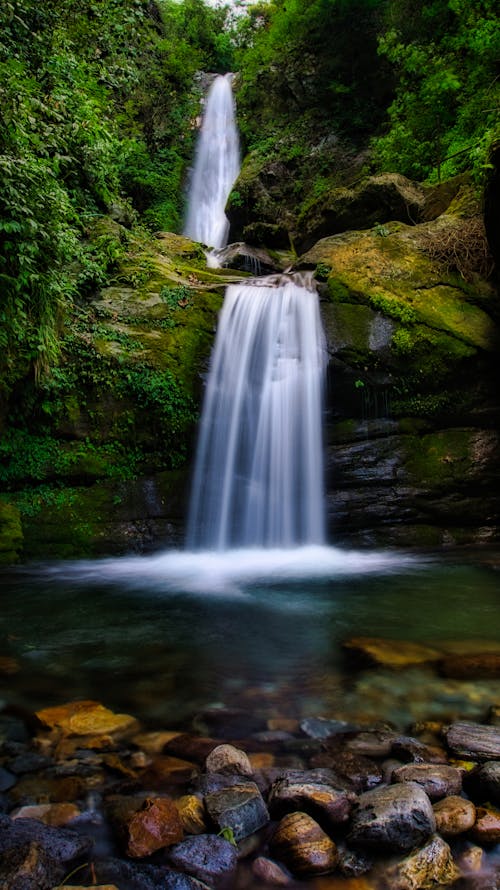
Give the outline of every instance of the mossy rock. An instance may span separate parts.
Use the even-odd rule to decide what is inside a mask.
[[[8,503],[4,500],[0,500],[0,565],[6,565],[11,564],[17,561],[23,542],[23,535],[19,510],[12,503]]]

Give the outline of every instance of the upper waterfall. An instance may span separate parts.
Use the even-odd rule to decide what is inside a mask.
[[[317,294],[311,279],[298,275],[275,275],[228,286],[218,328],[203,410],[193,486],[187,543],[190,548],[225,550],[236,547],[293,547],[299,545],[324,543],[322,436],[321,428],[322,386],[326,352]]]
[[[232,87],[232,74],[226,74],[215,78],[209,91],[196,151],[194,167],[188,197],[187,215],[184,230],[185,235],[210,247],[220,248],[226,246],[229,232],[229,223],[224,211],[228,196],[239,172],[240,163],[239,140],[235,117],[235,108]]]

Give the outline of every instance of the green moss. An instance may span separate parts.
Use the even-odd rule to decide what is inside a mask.
[[[7,565],[17,561],[23,542],[23,536],[20,513],[15,504],[0,499],[0,565]]]
[[[333,302],[345,303],[352,302],[352,296],[349,289],[345,283],[344,283],[332,274],[328,277],[327,284],[327,291],[330,298]]]
[[[471,429],[451,429],[421,436],[408,437],[404,439],[405,467],[411,481],[423,486],[431,486],[434,490],[442,487],[448,489],[458,483],[469,472],[474,460]]]

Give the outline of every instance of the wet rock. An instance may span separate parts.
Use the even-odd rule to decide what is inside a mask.
[[[182,825],[186,833],[195,835],[205,833],[207,829],[206,822],[206,812],[203,802],[195,794],[185,795],[174,801],[178,810]]]
[[[450,848],[446,842],[439,837],[435,836],[424,846],[393,866],[386,870],[385,875],[389,886],[396,887],[400,890],[431,890],[436,887],[445,887],[455,882],[460,874],[454,863]]]
[[[184,832],[179,813],[173,801],[167,798],[148,798],[141,809],[134,814],[128,824],[128,838],[127,855],[136,858],[142,858],[150,855],[155,851],[174,844],[178,842],[183,838]]]
[[[431,800],[437,800],[448,795],[459,795],[462,789],[462,772],[455,767],[439,764],[414,763],[405,765],[394,770],[392,777],[394,782],[415,782],[423,789]]]
[[[52,804],[27,805],[13,811],[10,815],[12,819],[24,819],[26,818],[35,819],[47,825],[55,827],[64,826],[73,819],[81,815],[81,811],[78,806],[72,803],[58,803]]]
[[[451,655],[444,658],[439,664],[440,673],[449,678],[470,680],[496,678],[500,677],[500,653],[480,653],[475,655]]]
[[[8,766],[9,770],[17,775],[21,775],[32,772],[40,771],[49,767],[52,763],[51,759],[41,754],[31,751],[26,751],[8,760]]]
[[[222,249],[216,249],[211,252],[216,258],[221,267],[239,270],[252,273],[254,275],[266,275],[279,270],[277,264],[270,256],[266,250],[262,248],[256,248],[241,242],[235,242]]]
[[[210,817],[220,830],[227,828],[231,830],[236,841],[240,840],[257,831],[269,822],[269,814],[261,794],[256,784],[252,782],[242,784],[234,784],[230,787],[206,795],[205,804]]]
[[[139,748],[149,754],[154,754],[161,753],[169,742],[181,736],[180,732],[171,731],[152,731],[139,733],[132,737],[131,742]]]
[[[500,811],[491,806],[483,806],[477,808],[476,815],[476,821],[470,835],[480,844],[495,844],[500,843]]]
[[[348,750],[332,750],[328,749],[323,754],[312,757],[310,761],[311,766],[326,767],[331,767],[336,775],[339,786],[350,788],[357,792],[365,791],[377,786],[382,782],[383,776],[382,770],[378,764],[368,758]]]
[[[231,887],[237,867],[238,857],[237,848],[231,843],[223,838],[212,835],[200,835],[187,838],[169,851],[169,860],[172,864],[212,887]]]
[[[341,873],[347,878],[356,878],[370,871],[373,866],[373,859],[363,852],[350,849],[344,844],[338,844],[339,861],[338,866]]]
[[[64,870],[43,846],[35,841],[30,841],[17,848],[9,850],[3,853],[0,866],[0,887],[4,890],[50,890],[64,876]]]
[[[478,771],[471,776],[468,786],[472,788],[479,799],[491,801],[492,803],[500,805],[500,761],[485,762]]]
[[[270,841],[270,848],[273,854],[289,868],[294,875],[305,877],[327,873],[336,867],[338,860],[338,852],[335,844],[312,817],[302,812],[296,812],[286,816],[280,821],[275,832]]]
[[[360,795],[358,808],[353,815],[348,842],[356,846],[364,846],[394,850],[408,850],[425,840],[435,831],[435,819],[430,800],[420,786],[412,782],[385,787],[376,788]]]
[[[352,656],[365,663],[394,668],[403,668],[417,664],[433,663],[439,660],[441,654],[438,650],[414,642],[366,637],[355,637],[344,641],[343,646]]]
[[[181,734],[176,736],[166,743],[163,749],[164,753],[172,755],[201,765],[205,763],[206,759],[210,752],[221,743],[215,739],[185,734]]]
[[[206,759],[206,768],[208,772],[218,772],[251,776],[253,771],[247,754],[243,751],[227,744],[223,744],[213,749]]]
[[[57,861],[65,864],[86,854],[90,847],[90,841],[86,838],[69,829],[55,828],[47,826],[36,820],[30,819],[21,819],[13,820],[6,816],[0,815],[0,857],[9,851],[19,848],[26,844],[34,843],[41,847]]]
[[[222,739],[229,740],[242,739],[266,729],[266,721],[247,711],[236,709],[215,708],[206,711],[197,716],[193,722],[196,729]]]
[[[196,785],[197,789],[204,795],[210,794],[224,789],[233,787],[235,784],[235,776],[230,774],[218,773],[208,773],[200,776],[197,781]],[[241,775],[237,780],[237,784],[248,784],[251,780]]]
[[[356,732],[360,728],[354,724],[339,720],[320,718],[308,718],[300,723],[300,728],[304,734],[315,739],[326,739],[340,734]]]
[[[260,856],[255,859],[252,865],[252,872],[254,877],[259,881],[266,885],[281,887],[285,887],[291,885],[291,879],[289,874],[279,865],[266,857]]]
[[[446,753],[443,749],[435,746],[430,746],[412,737],[404,736],[399,736],[393,740],[392,747],[392,754],[396,757],[405,762],[422,763],[447,763]]]
[[[158,755],[153,758],[151,763],[142,775],[142,781],[143,785],[150,785],[161,789],[166,788],[172,785],[183,784],[192,780],[196,777],[198,771],[196,765],[189,761],[177,757],[166,755]]]
[[[349,739],[346,743],[346,748],[351,751],[359,755],[369,757],[387,757],[391,753],[393,741],[398,737],[397,733],[386,731],[368,731],[358,733],[353,739]]]
[[[500,759],[500,727],[467,722],[456,722],[449,727],[445,733],[446,742],[454,754],[460,757],[484,761]]]
[[[456,858],[456,863],[463,874],[476,873],[482,870],[485,857],[485,852],[483,848],[475,845],[470,845],[467,849],[460,851]]]
[[[433,807],[436,823],[436,828],[437,832],[445,837],[453,836],[461,834],[469,830],[474,826],[476,819],[476,809],[474,805],[470,800],[457,796],[451,795],[436,803]]]
[[[118,887],[130,890],[175,890],[206,890],[206,885],[199,883],[196,879],[167,867],[162,867],[130,863],[117,859],[110,858],[106,860],[95,863],[95,871],[97,880],[102,882],[106,881],[115,883]]]
[[[47,708],[36,712],[36,716],[42,725],[49,729],[57,729],[68,735],[97,735],[103,733],[115,735],[120,735],[137,728],[137,722],[135,718],[124,714],[115,714],[97,701],[78,701],[59,706]]]
[[[293,780],[283,778],[273,784],[268,801],[270,811],[274,818],[279,818],[288,813],[299,810],[309,814],[319,821],[332,825],[343,823],[348,819],[352,808],[352,795],[348,796],[345,791],[340,791],[328,785],[324,784]]]
[[[9,792],[12,803],[20,805],[49,802],[56,803],[73,801],[85,796],[90,786],[94,784],[94,778],[90,776],[89,783],[83,778],[75,776],[61,777],[43,773],[39,775],[35,774],[24,775]]]

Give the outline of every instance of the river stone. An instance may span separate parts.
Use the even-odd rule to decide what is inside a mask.
[[[163,753],[168,754],[203,765],[211,751],[219,746],[220,742],[212,738],[196,736],[188,734],[178,734],[165,744],[163,749]]]
[[[194,835],[206,833],[207,827],[205,821],[205,816],[206,812],[203,802],[193,793],[188,795],[184,795],[180,798],[174,801],[179,813],[180,818],[185,832]]]
[[[50,855],[49,851],[35,841],[29,841],[19,847],[3,853],[0,866],[0,887],[4,890],[49,890],[64,877],[64,868]]]
[[[72,820],[81,815],[81,810],[74,803],[56,803],[50,804],[27,805],[19,808],[10,813],[11,819],[24,819],[26,818],[35,819],[47,825],[55,827],[63,826]]]
[[[487,806],[478,807],[476,813],[476,821],[471,833],[472,837],[478,842],[482,844],[496,844],[500,843],[500,811],[492,806]]]
[[[398,733],[387,731],[365,731],[359,733],[352,739],[347,740],[346,745],[347,749],[359,755],[367,757],[387,757],[391,753],[393,741],[398,737]]]
[[[271,789],[268,804],[273,817],[278,818],[290,812],[300,810],[309,814],[321,822],[324,820],[331,825],[343,823],[348,819],[352,808],[352,801],[344,791],[340,791],[328,785],[317,783],[294,781],[284,778],[274,783]]]
[[[434,746],[428,745],[417,739],[407,736],[398,736],[393,740],[392,747],[392,755],[405,762],[422,763],[447,763],[446,753],[443,748]]]
[[[229,744],[223,744],[213,749],[206,759],[206,768],[208,772],[218,772],[251,776],[253,771],[252,766],[246,753],[243,751]]]
[[[344,721],[322,718],[307,718],[300,723],[300,728],[305,735],[315,739],[327,739],[334,736],[358,731],[359,727],[355,725]]]
[[[436,828],[437,832],[446,837],[461,834],[469,830],[474,826],[476,819],[476,809],[474,805],[471,801],[458,796],[451,795],[438,802],[433,806],[436,822]]]
[[[17,780],[15,776],[3,767],[0,767],[0,793],[8,790],[15,785]]]
[[[500,678],[500,653],[480,653],[475,655],[451,655],[444,658],[439,664],[440,673],[449,678],[470,680],[479,679]]]
[[[238,860],[238,852],[236,847],[226,839],[208,834],[187,838],[169,851],[168,858],[171,863],[194,877],[206,883],[211,887],[225,887],[232,886]]]
[[[458,795],[462,790],[462,775],[460,770],[449,765],[437,764],[414,763],[402,766],[394,770],[392,774],[393,781],[399,783],[414,782],[421,786],[431,800],[437,800],[448,795]]]
[[[118,859],[110,858],[106,860],[95,862],[94,866],[97,880],[102,882],[106,881],[115,883],[119,887],[128,890],[178,890],[207,890],[206,886],[191,876],[180,873],[166,866],[156,866],[131,863]]]
[[[165,731],[158,731],[142,732],[137,734],[132,737],[131,742],[139,748],[149,754],[162,753],[166,745],[174,739],[182,735],[177,731]]]
[[[259,856],[254,861],[252,865],[252,873],[255,878],[267,886],[285,887],[291,885],[291,878],[279,864],[263,856]]]
[[[331,749],[327,744],[327,750],[321,754],[313,756],[310,760],[311,766],[332,768],[337,778],[337,782],[340,787],[351,789],[359,793],[379,785],[383,779],[383,775],[381,767],[369,758],[348,750],[341,750]]]
[[[500,759],[500,727],[467,722],[456,722],[449,727],[445,733],[447,744],[454,754],[460,757],[483,761],[496,760]]]
[[[284,817],[279,823],[275,832],[270,841],[271,852],[290,869],[292,873],[300,877],[305,877],[327,873],[334,870],[338,861],[338,852],[335,844],[312,817],[303,812],[295,812]]]
[[[127,855],[134,858],[142,858],[150,855],[155,851],[174,844],[183,839],[184,831],[178,810],[173,801],[167,798],[148,798],[144,803],[143,807],[134,814],[128,824],[128,838]]]
[[[269,814],[265,802],[255,782],[248,782],[244,784],[234,784],[230,787],[206,795],[205,804],[210,817],[220,830],[227,828],[233,832],[234,839],[238,841],[259,830],[269,821]]]
[[[385,875],[389,886],[395,887],[399,890],[432,890],[437,887],[444,887],[453,883],[461,876],[454,863],[450,848],[446,842],[436,835],[421,848],[386,870]]]
[[[382,848],[393,850],[408,850],[425,840],[435,831],[435,818],[429,798],[418,784],[411,782],[376,788],[366,792],[359,797],[359,806],[353,815],[350,834],[347,840],[354,845]]]
[[[344,843],[338,845],[339,860],[338,867],[343,876],[347,878],[357,878],[371,870],[373,866],[373,859],[362,851],[349,849]]]
[[[407,641],[367,637],[354,637],[344,641],[343,646],[349,653],[365,663],[394,668],[404,668],[412,665],[436,662],[441,656],[440,652],[436,649],[413,642]]]
[[[471,777],[470,781],[474,788],[477,788],[482,800],[488,800],[495,804],[500,805],[500,761],[491,761],[483,764],[479,770]]]
[[[133,717],[123,714],[115,714],[97,701],[82,701],[72,702],[62,705],[48,708],[35,712],[38,719],[43,726],[50,729],[57,729],[68,735],[78,735],[123,734],[137,727],[137,720]]]
[[[5,854],[9,851],[34,842],[45,850],[54,859],[62,863],[67,863],[88,853],[91,846],[90,840],[69,829],[53,828],[33,819],[21,819],[13,820],[7,816],[0,815],[0,856]]]

